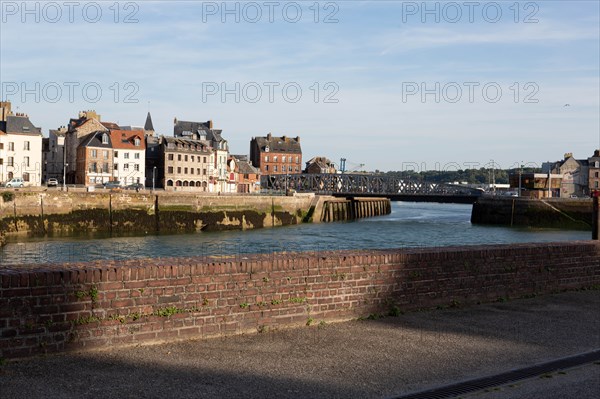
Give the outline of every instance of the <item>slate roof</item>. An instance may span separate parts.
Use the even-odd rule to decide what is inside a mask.
[[[177,146],[179,144],[184,145],[182,146],[191,145],[195,146],[199,145],[202,147],[202,151],[210,152],[210,146],[207,142],[199,140],[195,140],[178,137],[164,137],[163,144],[168,148],[168,144],[173,143]],[[196,152],[196,150],[181,148],[174,148],[178,152],[186,152],[184,151],[192,152]],[[170,149],[171,151],[174,149]]]
[[[183,136],[183,133],[186,132],[196,133],[200,130],[204,130],[206,131],[210,130],[210,121],[204,122],[182,121],[178,120],[175,124],[174,129],[174,136],[178,137]]]
[[[238,162],[239,172],[237,173],[244,174],[260,174],[260,169],[256,168],[247,162],[243,161],[239,161],[241,162]]]
[[[272,136],[268,136],[266,137],[257,137],[253,140],[255,140],[261,152],[265,152],[266,147],[269,146],[269,152],[278,152],[297,153],[302,154],[299,137],[294,138],[285,136],[280,137]]]
[[[107,132],[97,131],[89,134],[81,138],[79,147],[93,147],[108,148],[112,148],[111,135]],[[108,144],[102,144],[102,138],[103,134],[108,134]]]
[[[6,118],[8,120],[0,122],[0,130],[8,134],[30,134],[42,135],[41,128],[35,127],[31,122],[27,116],[15,116],[11,115]]]
[[[57,137],[64,136],[67,134],[65,133],[67,132],[58,130],[51,129],[50,128],[49,133],[56,135]]]
[[[148,112],[146,120],[144,127],[144,130],[149,131],[153,131],[155,130],[153,126],[152,120],[150,112]]]

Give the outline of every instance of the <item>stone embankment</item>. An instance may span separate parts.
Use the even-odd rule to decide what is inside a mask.
[[[530,227],[561,228],[591,230],[593,222],[593,212],[592,199],[538,199],[503,197],[482,197],[473,205],[471,223],[513,226]]]

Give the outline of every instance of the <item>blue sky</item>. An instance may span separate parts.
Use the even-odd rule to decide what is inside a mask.
[[[69,8],[62,2],[28,2],[28,15],[19,2],[2,1],[0,25],[0,78],[4,98],[11,100],[19,112],[26,112],[44,132],[65,124],[81,110],[94,109],[106,120],[125,125],[142,125],[149,109],[158,133],[172,135],[174,117],[183,120],[212,120],[229,141],[232,153],[248,153],[250,137],[269,133],[301,137],[305,159],[322,154],[336,161],[346,157],[348,167],[364,164],[367,170],[438,169],[489,165],[493,159],[497,167],[508,168],[522,162],[538,163],[561,158],[564,152],[573,152],[579,158],[589,157],[600,144],[600,14],[598,1],[481,2],[469,9],[463,2],[426,2],[403,2],[393,1],[251,2],[142,1],[118,3],[119,15],[115,14],[114,2],[78,2],[69,21]],[[74,88],[72,100],[68,94],[69,84]],[[230,90],[223,99],[222,88]],[[126,15],[134,22],[125,24]]]

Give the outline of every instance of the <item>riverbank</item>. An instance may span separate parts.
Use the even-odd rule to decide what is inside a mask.
[[[481,197],[473,206],[471,217],[471,222],[475,224],[483,224],[526,227],[555,228],[578,230],[592,230],[593,214],[593,203],[591,198],[581,199],[563,199],[559,198],[539,199],[504,197]]]

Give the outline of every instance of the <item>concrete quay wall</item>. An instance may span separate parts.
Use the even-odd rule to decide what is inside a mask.
[[[63,235],[92,232],[100,232],[114,234],[139,234],[161,232],[172,233],[219,230],[248,229],[295,224],[310,220],[310,210],[315,196],[304,195],[292,196],[229,196],[164,193],[107,192],[103,191],[87,193],[83,192],[66,192],[57,191],[33,192],[24,191],[12,192],[12,196],[0,196],[0,231],[7,235],[23,234],[41,236],[48,234]]]
[[[451,307],[561,291],[600,287],[600,244],[594,240],[557,243],[386,250],[280,253],[212,258],[169,258],[70,264],[13,266],[0,268],[0,358],[14,358],[46,353],[229,335],[308,325],[325,321],[333,321],[442,306]]]
[[[474,205],[472,209],[471,222],[477,224],[486,224],[514,226],[560,228],[591,230],[593,222],[593,210],[592,199],[538,199],[503,197],[480,197]]]

